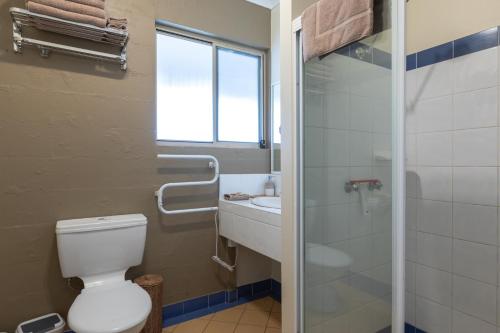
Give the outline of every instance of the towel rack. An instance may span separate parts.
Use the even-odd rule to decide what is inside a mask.
[[[214,168],[214,177],[210,180],[206,181],[190,182],[167,183],[161,186],[158,191],[154,192],[157,197],[158,208],[163,214],[170,215],[189,213],[194,213],[214,211],[218,211],[218,207],[210,207],[175,210],[167,210],[164,206],[163,199],[165,191],[169,188],[174,188],[192,186],[202,186],[215,184],[219,178],[219,162],[214,156],[208,155],[180,155],[160,154],[156,156],[160,159],[171,159],[194,160],[209,160],[209,168]]]
[[[51,51],[111,62],[120,64],[122,70],[127,70],[127,54],[126,50],[128,41],[128,32],[122,30],[110,28],[101,28],[91,25],[61,19],[54,17],[31,12],[25,9],[13,7],[9,9],[12,21],[13,33],[13,48],[16,53],[22,53],[24,46],[30,46],[38,48],[42,57],[48,57]],[[87,40],[119,48],[119,53],[111,53],[76,47],[64,44],[50,42],[23,36],[23,27],[33,28]]]

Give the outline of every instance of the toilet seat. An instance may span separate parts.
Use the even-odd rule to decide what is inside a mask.
[[[151,310],[151,300],[149,295],[140,287],[136,284],[129,281],[121,281],[83,289],[80,295],[76,298],[69,311],[68,316],[68,323],[71,329],[77,333],[106,333],[123,332],[136,326],[146,320]]]

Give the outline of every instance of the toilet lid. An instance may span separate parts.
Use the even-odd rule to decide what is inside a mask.
[[[149,295],[140,287],[130,281],[122,281],[110,285],[100,286],[83,289],[80,295],[76,298],[69,311],[68,316],[68,323],[71,329],[78,333],[106,333],[121,332],[137,325],[146,319],[151,310],[151,300]]]

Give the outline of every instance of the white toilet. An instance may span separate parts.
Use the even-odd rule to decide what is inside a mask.
[[[125,279],[125,273],[129,267],[139,265],[142,261],[146,236],[147,218],[140,214],[57,221],[56,229],[59,259],[63,277],[80,277],[84,283],[84,288],[77,297],[69,310],[68,323],[71,329],[77,333],[138,333],[143,327],[151,310],[151,300],[149,296],[140,286]]]

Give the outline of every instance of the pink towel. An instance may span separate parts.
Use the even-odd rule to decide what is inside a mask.
[[[93,16],[76,13],[67,11],[49,6],[44,5],[30,1],[26,5],[28,10],[39,14],[51,16],[70,21],[88,24],[103,28],[106,27],[107,20]]]
[[[107,21],[107,27],[126,31],[128,28],[128,20],[125,18],[117,18],[109,17]]]
[[[33,2],[39,4],[52,7],[66,11],[79,14],[93,16],[99,18],[106,19],[106,14],[103,9],[78,3],[76,2],[65,0],[29,0],[29,2]]]
[[[303,51],[304,61],[307,61],[315,57],[324,55],[353,42],[359,40],[372,34],[373,30],[373,0],[321,0],[308,7],[302,15],[303,45]]]
[[[105,9],[105,0],[68,0],[70,1],[78,3],[89,6],[96,7],[101,9]]]

